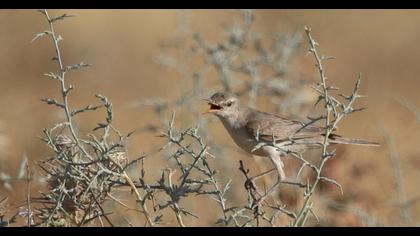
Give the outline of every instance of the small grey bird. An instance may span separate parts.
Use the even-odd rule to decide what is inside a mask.
[[[309,148],[318,147],[322,147],[325,135],[325,129],[312,125],[307,125],[300,121],[287,119],[276,115],[256,110],[240,104],[239,100],[235,95],[225,92],[217,92],[208,99],[204,99],[211,106],[208,112],[216,115],[221,121],[236,144],[245,151],[251,154],[269,157],[276,168],[278,173],[279,181],[284,181],[286,176],[283,170],[284,166],[281,158],[289,152],[301,152]],[[345,144],[371,146],[379,146],[379,143],[359,139],[349,138],[345,138],[332,133],[329,137],[328,142],[332,144]],[[255,147],[262,141],[267,142],[272,142],[274,137],[277,143],[284,143],[281,149],[270,146],[263,146],[260,148]]]

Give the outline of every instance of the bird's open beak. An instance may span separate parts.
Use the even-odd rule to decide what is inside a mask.
[[[203,115],[214,112],[221,109],[221,106],[218,105],[213,103],[210,99],[202,99],[207,102],[210,106],[208,110],[202,113],[202,115]]]

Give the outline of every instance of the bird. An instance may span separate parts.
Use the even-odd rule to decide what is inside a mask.
[[[211,106],[204,114],[212,114],[218,117],[233,140],[238,146],[246,152],[253,155],[269,157],[278,173],[278,181],[286,181],[286,176],[284,170],[284,165],[282,158],[291,152],[300,153],[309,148],[321,147],[325,137],[325,128],[307,124],[301,121],[285,118],[277,115],[254,109],[240,103],[239,98],[232,93],[226,92],[216,92],[209,98],[203,99]],[[369,146],[379,146],[379,143],[361,139],[353,138],[345,138],[333,133],[328,138],[328,143],[333,144],[343,144]],[[272,143],[274,139],[276,143],[284,143],[283,148],[279,148],[272,145],[264,145],[259,148],[256,147],[262,142]]]

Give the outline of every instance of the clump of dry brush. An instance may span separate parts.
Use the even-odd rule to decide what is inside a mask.
[[[46,103],[62,110],[66,118],[65,122],[57,123],[51,128],[43,130],[44,136],[42,140],[52,149],[53,153],[49,158],[41,161],[39,165],[47,177],[48,191],[43,193],[41,197],[32,199],[33,204],[37,204],[33,208],[34,225],[50,226],[85,225],[96,219],[103,225],[103,218],[108,224],[112,224],[102,206],[106,199],[112,198],[112,191],[116,180],[123,179],[131,182],[125,169],[141,157],[131,162],[128,162],[123,143],[131,134],[123,135],[112,125],[113,119],[112,103],[104,96],[98,93],[96,96],[102,104],[93,106],[89,105],[79,109],[70,108],[68,100],[74,87],[65,80],[68,73],[90,66],[84,62],[74,65],[68,66],[64,64],[60,49],[60,44],[63,38],[54,31],[54,24],[71,16],[66,14],[56,17],[51,17],[46,9],[38,11],[44,16],[48,25],[48,29],[36,35],[32,42],[41,37],[49,37],[55,49],[55,55],[53,59],[56,63],[58,68],[56,72],[49,72],[44,75],[56,83],[61,93],[61,99],[50,98],[40,99]],[[102,107],[106,108],[106,119],[93,128],[92,133],[83,135],[75,129],[74,117],[83,113],[95,110]],[[28,214],[33,215],[30,208]]]
[[[222,188],[217,182],[215,178],[216,171],[212,169],[207,161],[209,155],[207,146],[197,132],[198,128],[189,128],[177,134],[173,127],[174,115],[167,131],[162,137],[166,137],[169,143],[161,149],[167,149],[171,144],[177,147],[171,158],[175,160],[177,169],[183,174],[177,180],[173,180],[175,171],[168,168],[162,170],[162,177],[154,183],[146,183],[144,179],[146,172],[144,165],[145,154],[131,161],[127,157],[124,145],[125,141],[133,132],[124,135],[112,124],[113,118],[112,103],[104,96],[99,94],[95,95],[103,105],[88,105],[79,109],[71,109],[68,103],[73,87],[65,80],[67,73],[90,66],[84,63],[65,67],[59,47],[62,37],[54,31],[54,23],[72,16],[66,14],[56,17],[51,17],[46,10],[39,10],[48,23],[48,30],[36,35],[32,42],[41,37],[49,37],[53,44],[56,54],[53,59],[57,64],[58,68],[57,72],[49,72],[44,75],[57,83],[62,95],[61,99],[50,98],[40,99],[46,103],[62,110],[66,118],[64,122],[55,124],[52,128],[43,130],[44,136],[43,141],[52,149],[53,153],[50,157],[40,162],[40,167],[47,177],[48,191],[40,194],[43,196],[30,199],[33,209],[27,208],[28,225],[53,226],[68,226],[75,225],[80,226],[94,224],[107,225],[114,225],[108,215],[112,213],[104,210],[104,203],[109,200],[114,201],[128,208],[130,208],[113,196],[113,192],[123,187],[130,187],[146,220],[146,224],[152,226],[161,223],[163,218],[162,210],[169,208],[173,211],[180,226],[184,226],[182,215],[198,216],[180,206],[180,199],[188,197],[192,194],[202,194],[213,195],[221,203],[223,212],[229,211],[224,206],[224,193],[230,188],[228,184]],[[93,111],[100,108],[106,108],[106,119],[93,128],[91,133],[84,135],[75,129],[74,117],[85,112]],[[139,180],[132,180],[128,174],[126,169],[141,161],[140,176]],[[153,209],[153,216],[148,209],[151,205]]]
[[[57,84],[61,97],[40,99],[45,103],[58,108],[65,114],[65,120],[43,130],[43,140],[52,151],[50,156],[40,161],[39,165],[47,179],[47,190],[34,197],[28,197],[24,211],[28,226],[82,226],[91,225],[114,226],[112,215],[114,210],[105,204],[111,200],[121,207],[132,210],[114,194],[128,187],[137,204],[136,210],[142,216],[136,224],[152,226],[164,224],[174,217],[179,226],[188,226],[188,217],[200,219],[193,209],[185,208],[183,200],[192,198],[198,195],[206,195],[218,204],[219,213],[213,224],[224,226],[280,226],[278,219],[281,215],[288,217],[288,224],[280,225],[304,226],[312,214],[318,220],[311,198],[320,182],[329,182],[341,187],[337,182],[323,175],[324,164],[334,156],[334,151],[329,151],[327,139],[322,145],[322,156],[316,164],[309,161],[300,153],[290,154],[302,163],[294,184],[302,193],[303,202],[299,208],[292,209],[275,196],[257,184],[256,180],[270,172],[265,172],[252,177],[242,161],[237,167],[245,178],[243,193],[248,195],[248,201],[244,203],[234,203],[229,201],[227,194],[231,187],[231,179],[222,183],[215,157],[224,153],[210,142],[206,142],[206,120],[200,120],[198,126],[177,130],[174,125],[177,118],[173,112],[168,126],[162,118],[167,111],[179,107],[188,111],[189,118],[182,117],[181,121],[194,119],[200,112],[192,105],[192,100],[203,93],[205,88],[221,86],[225,90],[238,92],[241,96],[247,96],[250,106],[254,105],[258,97],[267,96],[277,110],[307,106],[309,101],[298,97],[296,93],[303,84],[308,84],[310,80],[296,79],[300,76],[290,72],[290,59],[300,44],[301,34],[296,33],[291,36],[277,35],[270,49],[265,47],[261,36],[250,29],[255,17],[252,10],[243,11],[243,24],[228,29],[227,40],[214,46],[199,35],[190,32],[182,21],[176,38],[164,43],[165,50],[169,48],[178,55],[185,55],[186,60],[177,60],[169,54],[161,54],[156,60],[161,64],[177,70],[181,74],[180,98],[170,103],[158,97],[147,99],[143,104],[150,106],[161,119],[159,124],[147,125],[144,130],[155,130],[166,125],[165,131],[160,135],[167,143],[159,149],[159,153],[166,156],[171,167],[160,169],[147,166],[148,155],[144,154],[130,160],[124,145],[133,132],[122,134],[113,124],[112,104],[104,95],[96,94],[99,104],[73,108],[68,105],[74,86],[68,83],[66,75],[90,65],[83,63],[66,66],[59,48],[63,38],[53,29],[56,23],[66,19],[72,15],[50,16],[47,10],[40,10],[48,25],[48,29],[36,35],[33,41],[45,36],[51,41],[56,53],[53,58],[58,71],[46,73],[46,77]],[[320,78],[315,90],[320,94],[317,102],[324,102],[324,114],[316,118],[312,118],[309,123],[324,120],[326,138],[343,118],[359,109],[353,109],[352,104],[359,97],[358,92],[360,77],[353,92],[341,102],[330,92],[336,89],[327,84],[323,62],[331,58],[320,56],[316,49],[317,44],[311,35],[310,29],[306,27],[306,35],[309,41],[309,52],[314,55]],[[106,109],[105,119],[86,133],[76,129],[74,117],[99,109]],[[220,78],[208,87],[203,79],[212,68]],[[311,182],[303,177],[304,170],[313,171],[316,177]],[[160,178],[146,182],[146,174],[160,172]],[[139,178],[135,179],[129,176],[128,168],[139,172]],[[203,58],[201,65],[188,66],[196,57]],[[3,223],[4,215],[0,207],[0,219]],[[275,142],[260,145],[279,145]],[[0,204],[4,204],[5,199],[1,199]]]

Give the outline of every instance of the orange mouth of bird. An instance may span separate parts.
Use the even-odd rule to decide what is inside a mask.
[[[209,103],[210,107],[209,112],[221,110],[223,108],[221,106],[211,103]]]

